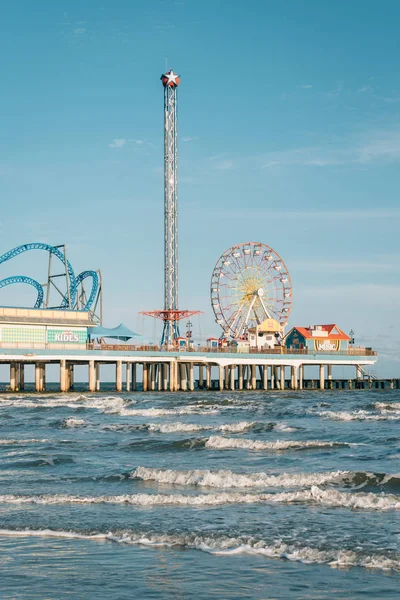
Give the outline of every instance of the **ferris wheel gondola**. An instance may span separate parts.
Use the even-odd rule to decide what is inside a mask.
[[[248,242],[233,246],[223,253],[217,262],[211,278],[211,302],[217,323],[222,327],[224,337],[230,336],[235,339],[239,339],[246,334],[249,328],[256,327],[268,319],[275,319],[283,329],[288,320],[292,303],[292,288],[288,270],[283,260],[273,249],[266,245],[258,242]]]

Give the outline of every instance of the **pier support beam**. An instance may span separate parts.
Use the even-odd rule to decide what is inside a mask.
[[[238,366],[238,388],[241,392],[243,389],[243,366],[244,365],[240,364]]]
[[[159,363],[157,367],[157,389],[158,391],[162,391],[163,380],[161,379],[163,378],[162,371],[162,363]]]
[[[41,391],[40,384],[40,375],[41,375],[40,371],[41,371],[40,367],[40,363],[35,363],[35,390],[36,392],[40,392]],[[68,390],[63,390],[66,391]]]
[[[126,371],[126,390],[127,392],[131,391],[131,367],[130,363],[126,363],[126,367],[125,365]]]
[[[42,392],[46,390],[46,364],[44,363],[39,363],[40,365],[40,391]]]
[[[176,382],[175,369],[176,365],[175,361],[171,361],[169,367],[169,390],[170,392],[174,392],[176,388]]]
[[[194,391],[194,364],[191,362],[189,365],[189,389],[190,391]]]
[[[15,362],[11,362],[10,365],[10,391],[14,393],[17,389],[17,367]]]
[[[156,374],[156,365],[155,363],[151,363],[150,366],[150,390],[153,391],[155,390]]]
[[[187,391],[187,380],[186,378],[187,374],[186,365],[185,363],[181,363],[179,364],[180,372],[180,387],[181,391]]]
[[[224,371],[224,388],[227,389],[228,389],[229,385],[229,366],[225,366]]]
[[[251,365],[251,388],[252,390],[256,390],[257,388],[256,369],[257,368],[255,364]]]
[[[167,391],[168,389],[168,363],[162,363],[161,368],[162,377],[160,378],[162,379],[161,384],[161,388],[163,391]]]
[[[296,366],[292,366],[291,371],[292,385],[292,389],[297,390],[298,388],[298,367]]]
[[[148,365],[147,363],[143,363],[143,390],[145,393],[148,389]]]
[[[24,371],[25,367],[24,363],[20,363],[19,366],[19,390],[23,391],[25,388],[25,382]]]
[[[286,366],[282,365],[280,367],[280,389],[283,390],[285,389],[285,367]]]
[[[89,377],[89,391],[91,392],[95,392],[96,390],[96,377],[95,362],[94,360],[90,360],[88,365]]]
[[[243,384],[244,389],[250,389],[250,368],[248,365],[244,365],[243,368],[244,386]]]
[[[99,392],[101,387],[100,379],[101,371],[100,363],[96,363],[96,376],[95,374],[96,380],[95,387],[95,391]]]
[[[118,360],[116,364],[116,390],[117,392],[121,392],[122,390],[122,361]]]
[[[304,365],[300,365],[299,370],[299,389],[301,390],[303,389],[304,381]]]
[[[199,365],[199,389],[203,389],[204,383],[203,366],[204,365]]]
[[[131,366],[131,373],[132,387],[132,391],[136,391],[137,387],[137,367],[136,363],[132,363]]]
[[[60,390],[61,392],[65,392],[67,391],[66,372],[66,360],[61,358],[60,363]],[[35,366],[35,385],[36,383],[36,364]]]
[[[357,380],[361,380],[362,378],[362,368],[358,365],[356,365],[356,378]]]
[[[219,389],[221,392],[224,388],[224,368],[221,366],[219,366]]]
[[[211,389],[211,365],[206,364],[206,388],[207,390]]]
[[[321,390],[325,389],[325,372],[324,365],[320,365],[319,373],[319,377],[320,381],[319,382],[319,386]]]
[[[263,390],[267,390],[268,388],[268,366],[266,365],[263,366],[262,380]]]
[[[332,365],[327,365],[327,378],[328,380],[332,380]]]
[[[236,390],[235,389],[235,375],[236,365],[231,365],[230,368],[230,376],[229,389],[232,391]]]
[[[272,366],[270,367],[271,371],[271,390],[274,390],[275,388],[275,368],[277,367]]]
[[[69,389],[73,389],[74,385],[74,365],[70,363],[68,368],[69,370]]]

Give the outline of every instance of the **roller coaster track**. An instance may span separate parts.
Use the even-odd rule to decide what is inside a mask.
[[[62,252],[56,247],[43,243],[29,243],[17,247],[0,256],[0,264],[12,259],[25,252],[33,250],[43,250],[57,257],[63,264],[68,274],[69,292],[62,299],[59,309],[68,309],[72,310],[76,308],[78,288],[86,278],[92,277],[92,288],[88,299],[82,310],[88,311],[90,310],[96,298],[99,287],[99,280],[96,271],[85,271],[81,273],[76,277],[73,268]],[[29,284],[37,289],[39,295],[33,308],[39,308],[43,305],[44,293],[43,286],[38,282],[28,276],[19,275],[0,280],[0,289],[9,285],[19,283]]]
[[[11,276],[0,281],[0,289],[7,286],[12,284],[21,283],[28,284],[36,288],[38,292],[38,296],[36,301],[33,308],[40,308],[42,305],[44,296],[44,292],[43,288],[41,284],[35,280],[29,277],[25,276]]]

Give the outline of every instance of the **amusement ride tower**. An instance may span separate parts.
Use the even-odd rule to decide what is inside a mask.
[[[178,297],[178,163],[177,140],[177,89],[180,83],[180,77],[172,69],[161,76],[164,92],[164,306],[163,310],[145,311],[141,313],[162,320],[164,324],[161,345],[171,346],[179,336],[179,321],[199,313],[198,311],[179,310]]]

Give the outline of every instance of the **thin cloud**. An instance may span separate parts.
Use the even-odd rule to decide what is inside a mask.
[[[322,211],[300,211],[292,210],[284,211],[254,210],[248,209],[244,211],[240,210],[231,210],[227,213],[218,211],[208,211],[207,216],[212,216],[216,218],[223,218],[233,220],[247,221],[248,220],[253,221],[257,219],[292,220],[323,221],[330,220],[343,220],[347,221],[354,220],[396,220],[400,219],[400,209],[385,208],[383,206],[381,209],[360,211],[350,210]]]
[[[233,162],[230,160],[224,160],[215,164],[215,169],[220,170],[232,170],[234,165],[233,166]]]
[[[300,86],[302,89],[311,89],[313,86],[310,84],[304,84]]]
[[[262,169],[283,166],[296,166],[325,167],[339,165],[362,165],[376,163],[400,162],[400,129],[392,131],[386,130],[371,132],[362,136],[337,141],[334,146],[316,146],[291,149],[260,155],[257,159]]]
[[[110,148],[117,149],[121,148],[126,145],[127,141],[126,139],[122,138],[116,138],[112,140],[112,141],[109,145]]]
[[[73,35],[76,36],[80,36],[84,35],[87,31],[87,29],[82,27],[78,28],[75,28],[73,31]]]

